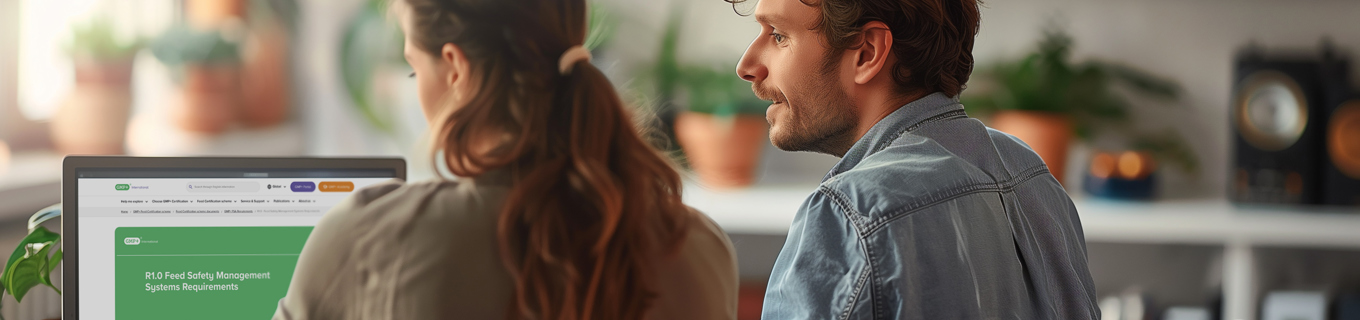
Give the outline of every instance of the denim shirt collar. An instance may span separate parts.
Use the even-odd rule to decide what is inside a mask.
[[[959,102],[957,97],[949,97],[939,91],[911,102],[899,108],[877,123],[858,140],[824,178],[823,183],[839,174],[852,169],[864,159],[880,151],[907,132],[914,130],[921,125],[935,121],[966,117],[963,106]]]

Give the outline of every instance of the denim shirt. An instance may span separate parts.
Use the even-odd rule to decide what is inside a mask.
[[[1099,317],[1093,283],[1087,268],[1086,244],[1077,211],[1061,185],[1049,172],[1043,161],[1017,138],[989,128],[967,116],[958,100],[938,92],[910,103],[880,121],[858,140],[800,207],[772,272],[763,307],[763,319],[1095,319]]]

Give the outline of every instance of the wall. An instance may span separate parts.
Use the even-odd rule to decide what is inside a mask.
[[[1360,27],[1353,22],[1360,13],[1360,1],[1334,0],[1291,1],[1269,0],[993,0],[984,2],[982,24],[974,51],[980,65],[1026,53],[1040,36],[1042,28],[1050,24],[1066,27],[1075,39],[1075,59],[1082,60],[1093,57],[1128,64],[1178,81],[1187,93],[1177,105],[1161,106],[1159,102],[1135,99],[1135,118],[1149,131],[1170,127],[1182,133],[1199,156],[1203,169],[1198,179],[1179,174],[1163,175],[1163,193],[1175,197],[1222,197],[1229,156],[1228,107],[1231,88],[1231,56],[1241,46],[1252,40],[1269,48],[1286,47],[1315,48],[1322,35],[1329,35],[1339,47],[1360,50]],[[735,61],[760,30],[752,18],[735,15],[730,5],[720,0],[684,0],[690,8],[680,57],[692,61]],[[652,1],[632,0],[599,0],[617,11],[621,22],[630,26],[619,31],[613,50],[621,62],[604,68],[625,68],[630,60],[654,56],[658,34],[669,5]],[[775,168],[769,170],[795,172],[798,182],[814,182],[836,159],[817,155],[786,153],[771,149],[766,153]],[[1073,164],[1074,168],[1085,164],[1083,160]]]
[[[15,65],[17,58],[18,29],[17,0],[0,0],[0,139],[5,138],[9,133],[9,128],[17,125],[19,118],[15,105],[16,101],[16,83],[17,73]]]

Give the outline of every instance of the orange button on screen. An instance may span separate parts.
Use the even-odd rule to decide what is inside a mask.
[[[318,191],[323,192],[351,192],[354,188],[354,184],[351,182],[345,181],[343,182],[320,182],[317,187]]]

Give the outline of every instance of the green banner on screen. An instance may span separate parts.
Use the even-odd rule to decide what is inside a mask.
[[[116,229],[115,288],[115,317],[120,319],[269,319],[273,314],[279,299],[283,297],[291,280],[298,256],[313,227],[122,227]]]

